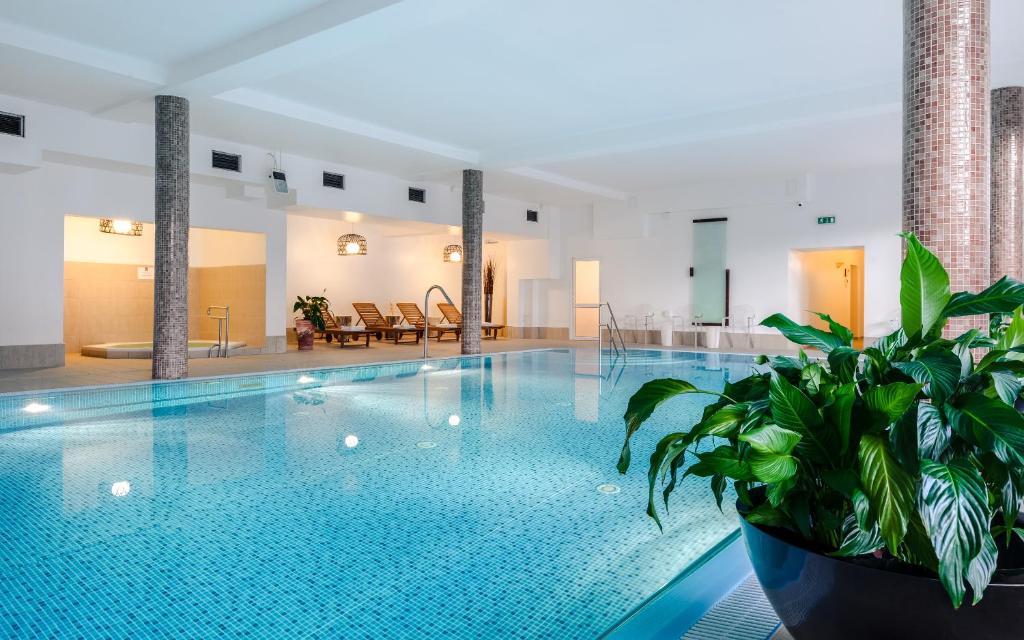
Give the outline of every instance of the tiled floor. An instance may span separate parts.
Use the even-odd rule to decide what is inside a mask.
[[[197,377],[384,362],[417,359],[422,357],[422,345],[371,341],[370,348],[347,346],[343,349],[318,341],[313,351],[298,352],[295,345],[288,345],[287,353],[240,356],[223,359],[190,359],[190,377]],[[83,386],[129,383],[150,380],[151,360],[102,359],[69,354],[64,367],[40,369],[0,370],[0,393]],[[596,343],[588,342],[535,339],[482,340],[482,349],[486,353],[544,348],[573,348],[596,349]],[[460,353],[460,343],[450,340],[430,342],[429,352],[431,357],[455,356]],[[629,345],[630,348],[644,348],[644,345]]]

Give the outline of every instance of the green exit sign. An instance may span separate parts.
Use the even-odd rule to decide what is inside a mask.
[[[821,225],[828,224],[836,224],[836,216],[821,216],[817,218],[817,224]]]

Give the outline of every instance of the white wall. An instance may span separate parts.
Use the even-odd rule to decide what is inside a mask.
[[[145,222],[153,222],[153,126],[103,120],[81,112],[0,94],[0,110],[27,115],[27,138],[0,136],[0,255],[0,346],[57,344],[62,343],[64,216],[128,218]],[[265,171],[271,166],[265,149],[193,134],[191,138],[191,224],[195,227],[233,230],[264,234],[267,271],[266,331],[272,336],[283,336],[291,321],[287,273],[288,221],[295,213],[311,209],[328,210],[339,218],[347,211],[444,224],[460,224],[461,191],[438,183],[411,183],[395,177],[290,155],[282,160],[292,192],[284,198],[267,195]],[[485,231],[544,238],[548,225],[525,223],[525,210],[539,208],[540,204],[486,195]],[[210,152],[214,149],[242,154],[242,172],[237,174],[210,168]],[[346,174],[345,191],[321,187],[323,170]],[[427,203],[419,204],[407,201],[408,186],[427,188]],[[373,283],[381,276],[366,272],[362,278]],[[407,296],[410,292],[398,290],[395,295]],[[200,242],[195,251],[204,253]],[[337,258],[334,248],[327,254]]]
[[[443,263],[442,252],[446,243],[459,243],[459,238],[444,235],[397,237],[387,237],[388,230],[369,224],[356,225],[355,231],[367,238],[367,256],[338,256],[337,251],[337,237],[352,232],[352,224],[337,221],[303,216],[288,216],[288,287],[287,310],[290,315],[295,296],[324,295],[331,301],[333,312],[338,315],[355,315],[351,302],[374,302],[384,315],[390,312],[392,304],[399,302],[416,302],[422,307],[424,293],[431,284],[441,284],[457,304],[461,304],[461,263]],[[442,297],[435,293],[432,301],[443,301]],[[435,307],[428,312],[432,316],[438,315]]]
[[[99,219],[66,215],[64,223],[64,261],[112,264],[132,264],[142,266],[152,266],[154,262],[155,224],[143,223],[142,236],[126,236],[98,232]],[[200,228],[192,226],[189,236],[189,261],[191,267],[208,267],[250,265],[263,265],[266,261],[266,239],[264,234]]]
[[[898,317],[898,278],[900,255],[900,170],[894,166],[843,171],[794,180],[785,178],[709,183],[671,190],[637,195],[632,201],[562,210],[557,269],[547,264],[548,274],[534,274],[529,265],[543,265],[543,249],[535,242],[510,243],[509,267],[521,278],[510,324],[568,327],[570,307],[572,258],[600,258],[603,298],[611,302],[619,318],[653,312],[659,319],[664,314],[690,315],[690,284],[688,274],[692,252],[692,219],[710,217],[728,217],[727,262],[731,277],[731,312],[738,316],[753,315],[756,322],[775,312],[799,312],[798,292],[790,284],[789,259],[790,250],[843,247],[864,247],[865,334],[873,337],[889,332],[889,320]],[[835,225],[816,225],[816,217],[829,214],[838,218]]]

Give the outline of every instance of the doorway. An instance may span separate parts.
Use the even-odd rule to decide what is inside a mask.
[[[864,251],[862,247],[851,248],[802,250],[792,250],[790,262],[792,279],[791,317],[801,323],[827,330],[829,325],[813,312],[825,313],[851,330],[856,340],[861,340],[864,335]]]
[[[598,340],[600,332],[600,261],[593,259],[577,259],[573,258],[573,307],[572,340]]]

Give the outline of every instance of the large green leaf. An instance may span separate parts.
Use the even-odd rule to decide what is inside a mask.
[[[897,382],[884,385],[871,387],[864,393],[863,398],[865,405],[873,412],[879,415],[888,423],[896,422],[913,404],[923,385]]]
[[[991,371],[990,376],[995,394],[1007,405],[1014,406],[1022,388],[1021,382],[1015,374],[1005,371]]]
[[[999,335],[996,346],[1000,350],[1007,352],[1014,350],[1018,347],[1024,345],[1024,310],[1017,308],[1012,313],[1012,317],[1002,334]],[[1006,353],[1005,357],[1012,359],[1019,359],[1023,356],[1018,353]]]
[[[801,439],[800,433],[782,428],[776,425],[768,424],[738,436],[738,440],[749,443],[752,449],[761,453],[788,454],[795,448]]]
[[[866,435],[861,438],[859,449],[859,457],[861,464],[861,483],[871,503],[872,508],[877,517],[882,537],[891,553],[895,554],[900,543],[905,536],[914,504],[915,486],[913,480],[897,462],[889,450],[887,442],[881,437],[873,435]]]
[[[703,394],[722,395],[717,393],[698,389],[688,382],[674,379],[660,379],[647,382],[630,398],[624,418],[627,425],[625,439],[617,466],[620,473],[625,473],[628,469],[631,459],[629,441],[642,424],[662,402],[679,395],[686,394]]]
[[[745,402],[740,404],[727,405],[721,408],[698,425],[697,429],[701,435],[707,435],[725,438],[734,435],[745,418],[749,407]]]
[[[852,344],[854,336],[851,330],[831,318],[828,314],[818,312],[814,312],[818,317],[829,325],[829,329],[832,334],[844,342],[844,344],[848,346]]]
[[[875,518],[871,508],[869,499],[863,491],[856,472],[852,469],[846,468],[835,470],[825,470],[821,471],[822,478],[828,486],[839,492],[851,501],[857,522],[862,529],[866,531],[872,528],[875,524]]]
[[[919,383],[928,385],[925,390],[935,403],[940,404],[954,392],[960,380],[961,364],[959,357],[949,350],[940,346],[923,350],[916,359],[906,362],[896,362],[893,366]]]
[[[693,475],[701,477],[710,477],[716,475],[721,475],[736,480],[749,480],[753,479],[750,466],[747,462],[740,459],[736,449],[728,445],[722,445],[711,451],[697,453],[698,462],[694,464],[686,471],[686,475]]]
[[[949,277],[939,260],[931,252],[927,250],[913,234],[905,233],[902,236],[906,239],[907,249],[900,275],[901,286],[900,299],[902,314],[902,327],[908,336],[920,336],[928,334],[942,318],[943,311],[950,299]]]
[[[1005,464],[1018,466],[1024,464],[1024,418],[1016,409],[997,399],[988,397],[979,393],[973,393],[962,396],[956,404],[957,411],[971,420],[971,434],[979,445],[993,452]]]
[[[853,405],[856,399],[856,383],[851,382],[838,387],[834,392],[832,403],[825,407],[824,411],[830,422],[837,430],[840,443],[840,453],[845,455],[849,449]]]
[[[1024,304],[1024,284],[1005,276],[998,281],[979,293],[959,292],[952,296],[945,308],[943,313],[944,317],[951,317],[977,315],[995,313],[1009,313],[1018,307]]]
[[[972,604],[976,604],[981,601],[984,591],[988,586],[997,568],[998,554],[998,547],[992,535],[986,532],[983,542],[981,551],[969,563],[966,575],[966,579],[972,588],[973,594]]]
[[[970,563],[982,549],[985,537],[988,533],[990,517],[985,484],[977,470],[968,464],[956,461],[946,464],[924,459],[921,463],[921,490],[919,511],[938,558],[940,579],[955,607],[961,606],[965,592],[964,579]]]
[[[654,496],[659,479],[666,467],[671,467],[677,459],[685,455],[686,450],[692,442],[693,436],[689,433],[679,432],[667,435],[660,440],[650,458],[648,473],[649,494],[648,499],[647,513],[656,523],[661,530],[662,525],[658,515]],[[668,493],[664,494],[664,499],[667,505]]]
[[[782,483],[787,481],[794,477],[797,471],[797,461],[792,455],[755,451],[749,456],[750,468],[755,477],[761,482],[769,484]]]
[[[848,347],[838,347],[829,353],[827,359],[831,373],[842,383],[848,383],[853,381],[861,353],[855,349]]]
[[[782,314],[775,314],[763,320],[760,325],[777,329],[788,339],[796,344],[813,347],[827,353],[838,347],[848,346],[841,337],[808,325],[799,325]]]
[[[811,400],[799,389],[791,384],[782,376],[773,372],[769,389],[772,417],[777,425],[800,435],[801,439],[797,448],[810,459],[835,466],[838,456],[838,440],[836,432],[825,427],[820,413]]]
[[[949,426],[945,421],[939,409],[935,406],[924,401],[918,404],[917,417],[917,431],[918,455],[923,458],[940,461],[948,448],[951,436],[951,431]]]
[[[869,554],[874,552],[884,546],[877,524],[866,530],[862,528],[855,517],[851,514],[844,522],[842,543],[839,549],[830,555],[841,557],[845,557]]]

